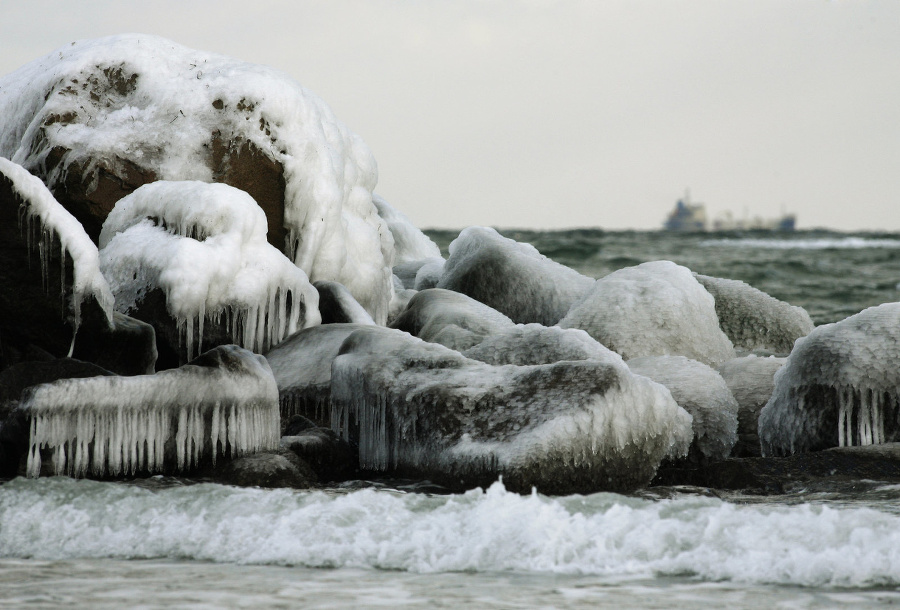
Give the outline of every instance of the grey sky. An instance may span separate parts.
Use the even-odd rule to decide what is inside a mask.
[[[583,226],[657,228],[685,187],[715,215],[726,210],[770,217],[785,209],[797,213],[799,227],[900,230],[900,1],[664,1],[336,0],[316,2],[228,1],[3,1],[0,5],[0,75],[73,40],[131,31],[163,35],[185,45],[279,68],[321,96],[350,128],[365,139],[379,163],[379,193],[423,227],[483,225],[547,228]]]

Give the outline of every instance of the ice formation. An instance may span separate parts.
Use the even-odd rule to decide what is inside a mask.
[[[191,181],[172,182],[158,181],[141,187],[117,203],[105,222],[100,236],[101,268],[113,291],[117,310],[128,314],[151,289],[158,288],[164,292],[167,310],[176,321],[183,338],[188,360],[193,357],[195,343],[201,352],[205,324],[226,324],[233,341],[250,350],[262,352],[298,329],[319,323],[318,293],[310,284],[305,274],[266,241],[267,224],[265,214],[247,193],[226,185]]]
[[[737,439],[738,415],[738,404],[722,377],[715,370],[704,364],[681,356],[650,356],[630,360],[626,363],[632,372],[649,378],[668,388],[676,402],[693,416],[694,443],[701,454],[711,459],[722,459],[728,457]]]
[[[157,36],[130,34],[71,43],[0,79],[0,154],[39,174],[52,189],[64,184],[70,167],[82,168],[85,176],[95,176],[98,168],[119,178],[140,170],[162,180],[221,181],[212,161],[218,148],[223,156],[235,156],[247,145],[284,173],[283,221],[274,226],[285,234],[285,253],[313,280],[330,280],[342,282],[379,323],[384,323],[391,296],[392,236],[374,206],[372,193],[377,181],[377,164],[365,143],[342,124],[323,101],[280,71],[185,47]]]
[[[486,305],[462,293],[441,289],[429,289],[417,293],[410,300],[405,310],[392,322],[391,326],[409,333],[426,341],[437,343],[458,351],[466,349],[481,342],[487,336],[514,325],[508,317]]]
[[[393,265],[414,261],[441,257],[440,249],[430,238],[417,228],[413,224],[404,214],[394,208],[379,195],[373,194],[373,202],[379,215],[385,222],[392,235],[394,246]]]
[[[493,229],[482,227],[468,227],[450,244],[450,254],[437,287],[461,292],[499,311],[518,323],[538,323],[548,326],[556,324],[569,310],[572,305],[592,289],[595,281],[542,255],[533,246],[503,237]]]
[[[274,376],[278,390],[282,418],[286,419],[293,415],[302,415],[323,426],[330,426],[331,418],[330,404],[332,362],[336,358],[345,339],[351,334],[366,325],[336,323],[307,328],[294,334],[265,354]]]
[[[422,476],[456,486],[486,485],[501,475],[508,488],[527,491],[533,486],[546,493],[565,493],[633,488],[648,482],[666,453],[686,452],[692,436],[690,417],[663,387],[631,373],[620,359],[562,362],[539,366],[492,366],[468,359],[440,345],[425,342],[395,330],[369,326],[348,336],[332,366],[332,428],[359,445],[360,468]]]
[[[781,354],[789,354],[796,340],[812,331],[814,325],[808,313],[802,307],[792,306],[740,281],[694,274],[695,278],[713,295],[720,326],[736,347],[748,350],[766,350]]]
[[[774,376],[784,363],[787,358],[765,357],[750,355],[728,361],[719,366],[718,371],[728,386],[738,404],[738,433],[741,453],[749,455],[759,455],[758,421],[760,412],[772,395],[774,388]],[[738,452],[737,446],[734,453]]]
[[[619,353],[627,360],[643,356],[679,355],[714,366],[734,357],[733,345],[720,328],[713,298],[693,276],[689,269],[668,261],[656,261],[621,269],[598,280],[581,301],[575,304],[559,324],[562,328],[581,328],[605,346]]]
[[[42,181],[19,165],[5,158],[0,157],[0,177],[9,181],[13,190],[22,201],[19,211],[19,222],[30,251],[37,251],[45,284],[49,277],[48,268],[54,244],[59,246],[62,284],[60,293],[64,295],[71,289],[70,301],[64,304],[63,310],[70,312],[72,324],[76,331],[80,323],[81,305],[86,298],[92,297],[105,313],[111,327],[113,312],[113,296],[107,283],[100,271],[98,249],[86,234],[80,223],[58,203]],[[69,286],[65,280],[67,258],[72,261],[73,273]]]
[[[274,378],[264,358],[235,346],[220,346],[181,368],[144,376],[122,377],[116,376],[61,380],[36,386],[27,393],[20,408],[30,420],[30,444],[27,463],[27,475],[36,478],[41,472],[43,450],[51,453],[53,473],[79,477],[130,474],[140,471],[186,470],[198,465],[201,459],[209,456],[214,463],[218,454],[235,456],[279,447],[278,393]]]
[[[353,323],[375,325],[374,321],[367,311],[355,300],[346,287],[336,282],[319,281],[314,284],[319,296],[319,310],[323,324],[336,323]]]
[[[773,394],[759,415],[759,434],[763,455],[781,455],[812,451],[838,446],[867,445],[895,441],[900,435],[900,365],[900,303],[887,303],[861,312],[836,323],[820,326],[796,342],[784,365],[776,374]]]

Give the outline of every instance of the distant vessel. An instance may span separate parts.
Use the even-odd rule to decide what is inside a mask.
[[[765,219],[758,217],[739,219],[734,219],[731,212],[727,212],[721,217],[714,220],[709,227],[704,203],[691,203],[689,189],[683,198],[679,199],[664,223],[664,228],[669,231],[692,232],[742,230],[762,230],[788,232],[795,230],[796,216],[792,214],[786,214],[774,219]]]

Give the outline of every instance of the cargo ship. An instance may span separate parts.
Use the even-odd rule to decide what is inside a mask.
[[[795,214],[785,214],[775,219],[764,219],[760,217],[747,217],[743,219],[735,219],[729,211],[709,224],[704,204],[691,202],[689,190],[685,192],[685,196],[677,201],[674,209],[669,214],[664,224],[664,229],[668,231],[689,232],[760,230],[783,232],[790,232],[795,230],[796,218]]]

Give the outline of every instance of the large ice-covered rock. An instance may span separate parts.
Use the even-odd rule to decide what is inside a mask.
[[[278,389],[281,414],[284,421],[295,415],[301,415],[322,426],[331,426],[331,376],[332,362],[337,356],[344,341],[348,336],[367,325],[343,323],[334,323],[304,329],[294,334],[270,350],[265,356],[272,370]]]
[[[165,297],[165,307],[175,326],[183,362],[191,359],[196,351],[218,344],[236,343],[250,350],[262,352],[299,329],[319,323],[318,292],[309,282],[306,274],[266,241],[266,216],[248,194],[230,186],[193,181],[174,182],[160,181],[143,186],[118,202],[105,221],[100,237],[100,266],[115,295],[116,309],[152,323],[162,338],[172,333],[172,324],[142,307],[147,294],[159,289]]]
[[[49,472],[73,476],[112,476],[139,472],[183,471],[197,466],[201,460],[210,459],[214,463],[218,455],[236,456],[277,448],[279,440],[278,391],[270,369],[264,358],[236,346],[219,346],[180,368],[151,375],[127,377],[113,376],[61,380],[36,386],[27,391],[18,409],[31,421],[27,470],[30,477],[41,474],[43,461],[50,459]]]
[[[464,294],[454,291],[436,288],[420,291],[410,299],[404,311],[392,321],[391,326],[429,342],[439,343],[447,347],[458,351],[466,349],[481,342],[485,337],[496,333],[505,328],[513,327],[514,323],[506,316],[494,309]]]
[[[582,296],[591,289],[595,281],[542,255],[533,246],[503,237],[493,229],[482,227],[468,227],[450,244],[450,254],[437,287],[460,292],[495,309],[508,316],[516,323],[538,323],[548,326],[556,324]]]
[[[602,344],[620,354],[627,360],[643,356],[679,355],[714,366],[734,357],[733,345],[720,328],[713,298],[693,276],[689,269],[669,261],[656,261],[618,270],[598,280],[580,302],[576,303],[559,323],[562,328],[582,328]]]
[[[412,221],[401,212],[392,207],[388,202],[378,195],[374,193],[373,202],[379,215],[385,222],[392,235],[394,245],[392,265],[427,259],[441,258],[440,248],[426,235],[413,225]]]
[[[694,274],[695,278],[713,295],[720,326],[735,346],[748,350],[765,350],[780,354],[789,354],[796,340],[808,334],[815,327],[809,315],[802,307],[792,306],[740,281]]]
[[[558,327],[547,327],[535,324],[505,326],[486,336],[478,343],[460,352],[468,358],[495,365],[511,364],[520,366],[546,364],[563,361],[591,360],[606,361],[620,361],[621,357],[597,342],[584,331],[577,329],[562,329]]]
[[[712,459],[723,459],[728,457],[737,439],[738,415],[738,404],[722,377],[715,370],[704,364],[681,356],[649,356],[630,360],[626,363],[632,372],[647,377],[669,389],[675,401],[693,417],[694,445],[703,456]]]
[[[900,303],[887,303],[861,312],[836,323],[819,326],[808,335],[798,340],[784,365],[776,374],[773,394],[759,415],[759,434],[763,455],[783,455],[841,446],[878,444],[900,439],[900,309]]]
[[[332,426],[359,446],[360,468],[429,478],[457,488],[489,484],[501,475],[508,488],[527,492],[534,486],[546,494],[630,489],[647,483],[666,454],[686,452],[692,436],[690,417],[662,386],[632,374],[620,359],[571,361],[538,366],[493,366],[465,358],[457,352],[395,330],[369,326],[348,336],[332,366]]]
[[[185,47],[156,36],[131,34],[71,43],[0,78],[0,156],[6,156],[37,174],[96,241],[102,222],[118,200],[143,184],[159,180],[194,180],[225,183],[246,190],[265,210],[269,226],[268,238],[314,280],[342,282],[377,321],[384,324],[391,295],[392,235],[373,204],[373,190],[377,181],[377,164],[365,143],[337,119],[325,102],[277,70]]]
[[[751,457],[760,456],[760,447],[758,431],[758,421],[760,412],[772,395],[774,388],[774,377],[787,358],[761,357],[750,355],[728,361],[719,366],[718,370],[738,404],[738,441],[732,453],[737,457],[747,456]]]

